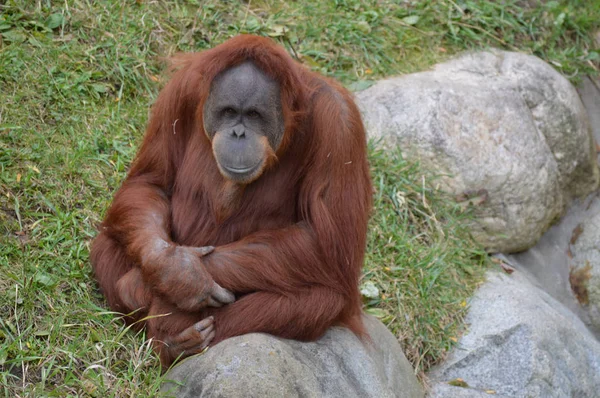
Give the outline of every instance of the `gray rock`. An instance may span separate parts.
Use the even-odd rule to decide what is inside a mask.
[[[600,239],[600,211],[593,216],[581,223],[579,227],[580,234],[571,247],[573,268],[571,272],[573,286],[579,294],[580,304],[589,317],[590,328],[597,336],[600,335],[600,249],[599,245]]]
[[[575,238],[582,222],[596,216],[600,211],[600,197],[596,194],[592,194],[584,198],[577,199],[572,202],[564,216],[547,230],[534,247],[522,252],[508,255],[502,254],[496,254],[495,256],[519,271],[524,273],[533,284],[539,287],[576,314],[588,327],[591,325],[588,314],[578,301],[573,293],[569,278],[570,270],[573,261],[570,242]],[[600,338],[600,333],[595,335]]]
[[[580,304],[574,295],[570,281],[570,267],[575,265],[575,271],[585,269],[585,253],[589,249],[582,248],[580,244],[589,239],[585,239],[578,245],[571,245],[578,242],[577,236],[583,231],[589,236],[591,229],[582,225],[598,217],[600,210],[600,195],[596,192],[584,198],[577,199],[570,203],[564,216],[550,227],[543,235],[534,247],[520,253],[506,254],[495,254],[502,260],[527,275],[532,283],[541,288],[580,317],[589,328],[600,338],[600,332],[597,321],[591,322],[590,317],[590,307]],[[588,114],[592,130],[592,134],[596,141],[600,141],[600,82],[586,76],[577,88],[579,94]]]
[[[600,344],[575,315],[546,293],[531,284],[521,272],[517,271],[510,276],[492,270],[488,275],[488,281],[480,287],[472,299],[466,321],[470,326],[468,332],[461,338],[457,347],[451,351],[447,360],[429,374],[433,382],[430,397],[481,397],[489,390],[496,391],[496,396],[553,398],[558,397],[597,397],[600,390]],[[456,393],[458,387],[449,388],[447,382],[459,378],[465,381],[469,387],[460,388],[461,394]]]
[[[587,76],[582,81],[577,88],[577,90],[586,109],[592,129],[592,133],[596,141],[600,141],[600,78],[596,78]]]
[[[515,252],[529,248],[564,210],[571,198],[592,192],[598,185],[599,173],[587,115],[576,91],[564,77],[538,58],[518,53],[494,51],[469,54],[444,64],[437,65],[434,70],[381,81],[356,95],[370,136],[382,140],[383,145],[400,147],[407,158],[419,161],[423,168],[436,175],[441,188],[466,200],[476,192],[481,203],[477,208],[477,223],[473,227],[473,236],[491,252]]]
[[[250,334],[229,339],[212,348],[202,355],[191,357],[174,367],[165,378],[182,385],[178,388],[174,383],[165,383],[162,392],[172,391],[178,397],[371,397],[422,397],[424,393],[410,364],[405,357],[396,338],[389,332],[381,322],[370,316],[365,316],[364,321],[373,342],[365,344],[346,328],[332,327],[320,341],[309,343],[283,339],[264,334]]]

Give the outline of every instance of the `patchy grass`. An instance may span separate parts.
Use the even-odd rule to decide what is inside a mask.
[[[388,153],[372,148],[370,155],[375,190],[373,215],[371,222],[364,278],[361,286],[368,312],[380,318],[401,341],[406,355],[418,370],[425,370],[438,361],[458,338],[467,306],[466,301],[482,278],[488,259],[486,253],[474,244],[465,226],[468,215],[454,201],[432,188],[434,184],[417,166],[404,160],[400,152]]]
[[[298,60],[357,89],[371,79],[423,69],[459,51],[496,46],[535,53],[572,78],[598,69],[599,51],[593,48],[590,32],[599,27],[600,3],[589,1],[502,1],[407,1],[403,2],[332,0],[318,2],[230,1],[42,1],[0,0],[0,324],[0,396],[156,396],[161,379],[157,361],[141,334],[130,332],[108,311],[90,276],[88,245],[115,189],[120,185],[142,136],[149,108],[162,84],[162,58],[178,51],[202,50],[243,31],[279,39]],[[441,358],[459,332],[466,301],[481,277],[486,259],[462,227],[463,214],[451,202],[431,188],[433,183],[399,155],[370,151],[376,193],[363,286],[367,309],[381,318],[399,338],[420,373]]]

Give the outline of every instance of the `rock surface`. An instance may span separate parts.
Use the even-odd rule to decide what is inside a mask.
[[[600,193],[596,192],[584,198],[577,199],[570,204],[567,211],[563,217],[549,228],[535,246],[521,253],[496,255],[501,259],[527,275],[531,281],[579,316],[595,335],[600,339],[600,332],[597,321],[592,321],[589,314],[596,310],[590,310],[590,306],[580,303],[573,293],[570,278],[580,285],[575,288],[581,288],[587,286],[585,267],[585,253],[591,248],[591,240],[588,250],[577,243],[582,232],[592,240],[592,228],[584,225],[590,222],[594,223],[600,213]],[[600,80],[586,77],[577,88],[579,94],[588,114],[591,126],[592,134],[596,142],[600,142]],[[583,276],[583,283],[578,282]]]
[[[175,383],[166,383],[162,389],[163,393],[168,391],[179,397],[348,397],[422,397],[424,393],[410,364],[405,357],[396,339],[381,322],[370,316],[363,317],[373,343],[364,344],[346,328],[331,328],[320,341],[307,343],[277,338],[264,334],[251,334],[226,340],[201,355],[188,358],[174,368],[166,375],[166,379],[182,385],[178,388]]]
[[[400,147],[407,158],[419,161],[422,167],[439,177],[440,187],[468,203],[474,195],[479,203],[476,223],[473,227],[473,236],[491,252],[517,252],[531,247],[556,218],[562,214],[571,198],[592,192],[598,185],[599,173],[586,112],[576,91],[564,77],[538,58],[518,53],[494,51],[469,54],[444,64],[437,65],[434,70],[381,81],[356,95],[370,136],[382,140],[384,145]]]
[[[573,312],[589,327],[591,324],[588,313],[575,297],[570,282],[570,270],[573,264],[571,241],[577,241],[577,237],[580,233],[580,225],[584,220],[593,219],[600,213],[600,198],[597,193],[584,198],[578,199],[572,202],[565,215],[546,232],[535,246],[523,252],[508,255],[500,254],[495,256],[528,276],[531,282],[549,294]],[[600,333],[595,335],[600,338]]]
[[[590,121],[592,133],[597,143],[600,141],[600,77],[588,77],[590,76],[584,78],[580,85],[576,88],[586,109]]]
[[[594,216],[586,220],[579,225],[571,247],[573,268],[570,273],[571,284],[583,309],[589,317],[589,325],[591,330],[598,336],[600,336],[600,248],[599,244],[600,240],[600,212],[597,212]]]
[[[516,271],[510,276],[492,270],[488,275],[488,281],[480,287],[472,299],[466,321],[470,325],[468,333],[461,338],[457,347],[453,349],[445,362],[429,374],[433,382],[429,397],[466,397],[473,398],[487,396],[486,391],[495,392],[494,396],[551,398],[556,397],[596,397],[600,388],[600,344],[575,315],[550,296],[530,283],[523,273]],[[469,387],[448,386],[448,382],[459,378],[463,380]]]

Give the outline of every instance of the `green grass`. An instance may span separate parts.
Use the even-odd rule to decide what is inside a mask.
[[[427,369],[443,356],[459,335],[466,309],[466,300],[480,281],[487,264],[487,255],[472,242],[465,227],[469,216],[454,201],[431,188],[434,182],[421,172],[417,165],[409,163],[398,152],[386,153],[380,150],[371,150],[370,158],[376,191],[370,229],[366,262],[362,288],[376,288],[380,293],[374,298],[364,297],[368,312],[379,317],[402,342],[405,354],[418,370]]]
[[[92,280],[88,258],[89,244],[113,194],[124,177],[142,135],[149,108],[163,82],[163,58],[175,52],[207,49],[240,32],[268,35],[284,44],[301,62],[356,89],[379,77],[422,70],[460,51],[495,46],[529,52],[540,56],[572,79],[598,70],[599,50],[593,47],[591,35],[600,22],[600,3],[592,1],[559,1],[523,8],[524,1],[428,1],[295,1],[291,2],[181,1],[7,1],[0,1],[0,382],[0,396],[155,396],[160,382],[160,368],[143,335],[130,332],[108,311]],[[431,188],[435,183],[397,153],[386,154],[372,148],[370,155],[376,192],[363,285],[372,297],[364,299],[368,310],[381,318],[400,339],[410,360],[421,373],[441,358],[459,335],[467,298],[481,279],[487,261],[482,251],[472,243],[462,224],[466,216],[451,201]]]

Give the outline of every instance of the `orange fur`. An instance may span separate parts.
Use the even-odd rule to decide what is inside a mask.
[[[216,343],[229,337],[251,332],[263,332],[299,340],[316,340],[332,325],[345,325],[359,335],[365,334],[360,319],[361,305],[358,284],[364,257],[368,217],[371,206],[371,184],[366,154],[366,138],[360,115],[350,93],[336,83],[304,68],[271,40],[254,36],[238,36],[208,51],[180,56],[176,61],[177,69],[155,103],[143,143],[126,180],[116,194],[92,248],[91,259],[95,274],[111,308],[126,313],[134,310],[133,304],[144,308],[140,315],[170,314],[147,321],[148,335],[159,341],[174,335],[209,315],[215,316]],[[262,70],[279,83],[285,123],[285,134],[281,145],[275,153],[269,146],[269,159],[259,179],[241,188],[224,179],[218,171],[209,140],[203,130],[202,111],[213,79],[219,72],[250,59]],[[207,308],[196,313],[186,313],[147,292],[156,282],[143,273],[127,274],[138,266],[150,242],[163,242],[187,246],[216,246],[215,251],[202,259],[204,266],[218,284],[235,293],[239,300],[222,308]],[[164,365],[173,361],[175,355],[157,344]]]

